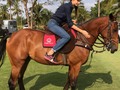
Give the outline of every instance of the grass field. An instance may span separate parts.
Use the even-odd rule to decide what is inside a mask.
[[[78,79],[77,90],[119,90],[120,88],[120,50],[114,54],[110,54],[110,52],[107,52],[107,51],[103,53],[94,54],[91,66],[88,66],[90,61],[89,61],[84,65],[83,65]],[[68,67],[64,66],[48,66],[37,63],[33,61],[31,61],[29,65],[25,74],[24,81],[24,83],[26,90],[62,90],[67,78]],[[9,78],[10,72],[10,64],[8,58],[6,54],[4,65],[0,69],[0,90],[8,90],[8,85],[7,83]],[[19,90],[17,85],[17,87],[16,90]]]

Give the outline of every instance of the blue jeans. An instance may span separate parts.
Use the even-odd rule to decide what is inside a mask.
[[[59,25],[56,20],[52,19],[51,18],[48,22],[47,27],[48,25],[49,30],[59,36],[60,38],[57,42],[57,43],[53,48],[54,52],[55,52],[62,48],[70,39],[70,35],[61,27]]]

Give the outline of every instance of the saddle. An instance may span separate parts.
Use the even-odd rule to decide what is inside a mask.
[[[67,33],[71,36],[71,39],[57,52],[59,52],[63,54],[65,54],[69,53],[74,49],[76,41],[76,33],[73,29],[69,28],[67,24],[65,24],[62,26]],[[44,39],[46,35],[50,35],[50,37],[54,39],[55,36],[56,41],[53,41],[53,47],[56,42],[60,37],[51,32],[47,27],[48,26],[43,27],[45,28],[45,33],[44,31],[45,35],[44,33]],[[43,46],[45,47],[44,44]],[[49,40],[50,40],[50,39],[49,38]],[[44,42],[44,41],[43,40],[43,42]],[[48,45],[48,47],[49,47],[49,46]],[[50,45],[50,47],[51,47],[51,46]]]
[[[60,53],[61,53],[63,58],[64,59],[62,59],[64,64],[67,65],[67,58],[66,54],[70,53],[74,48],[75,46],[79,46],[85,48],[89,50],[92,50],[92,48],[89,44],[86,38],[85,37],[85,36],[78,32],[74,32],[76,31],[74,30],[70,28],[69,28],[67,24],[65,24],[62,26],[67,33],[71,36],[71,39],[62,47],[64,48],[61,48],[55,55],[55,59],[59,52]],[[55,38],[52,40],[56,40],[55,39],[57,40],[53,42],[53,46],[52,47],[56,44],[55,43],[60,37],[51,32],[47,27],[48,26],[43,27],[45,28],[44,33],[44,39],[46,35],[50,35],[50,37]],[[50,41],[50,40],[51,39],[47,40]],[[44,42],[43,45],[44,47]],[[47,48],[49,47],[48,45]]]

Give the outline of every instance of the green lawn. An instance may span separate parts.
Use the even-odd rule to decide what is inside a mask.
[[[92,62],[90,67],[88,66],[90,61],[87,62],[82,68],[78,79],[77,90],[119,90],[120,88],[120,50],[114,54],[111,54],[108,52],[94,54]],[[29,65],[25,74],[24,81],[24,83],[26,90],[62,90],[67,78],[68,67],[64,66],[48,66],[37,63],[33,61],[31,61]],[[6,56],[4,65],[2,67],[0,70],[0,90],[8,90],[8,85],[7,83],[9,78],[10,72],[10,64],[7,56]],[[18,87],[15,89],[18,90]]]

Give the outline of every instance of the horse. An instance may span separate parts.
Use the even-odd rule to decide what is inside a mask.
[[[3,22],[4,21],[0,20],[0,38],[4,37],[5,35],[5,34],[9,33],[9,30],[7,28],[3,29],[2,26]]]
[[[5,37],[5,34],[9,33],[8,29],[6,28],[7,29],[2,29],[0,26],[0,38]]]
[[[76,43],[80,43],[78,42],[81,41],[79,37],[82,34],[78,33],[77,34],[78,39],[77,37],[74,47],[72,51],[66,54],[67,63],[65,64],[64,63],[62,60],[63,58],[61,53],[58,53],[58,55],[56,57],[58,64],[55,64],[48,61],[44,59],[44,54],[50,50],[50,48],[47,48],[43,47],[43,37],[45,33],[42,31],[30,29],[23,29],[16,32],[14,32],[7,40],[7,37],[2,40],[2,48],[0,44],[0,55],[1,63],[4,59],[1,58],[3,57],[5,50],[6,50],[10,60],[11,66],[11,74],[9,80],[8,79],[9,90],[15,90],[16,84],[18,81],[19,89],[20,90],[25,90],[24,83],[23,85],[23,80],[24,74],[31,59],[42,64],[48,65],[66,65],[69,67],[68,74],[68,78],[63,90],[69,90],[67,89],[71,88],[71,90],[76,90],[77,79],[82,65],[86,62],[87,62],[89,54],[90,54],[90,49],[85,45],[86,46],[82,46],[76,45]],[[87,45],[91,47],[93,46],[99,35],[100,35],[103,40],[103,44],[105,45],[106,49],[112,53],[116,52],[118,49],[118,27],[117,22],[115,18],[111,13],[109,16],[105,16],[92,19],[78,26],[80,28],[87,31],[91,36],[91,37],[86,39],[85,42],[87,39]]]

